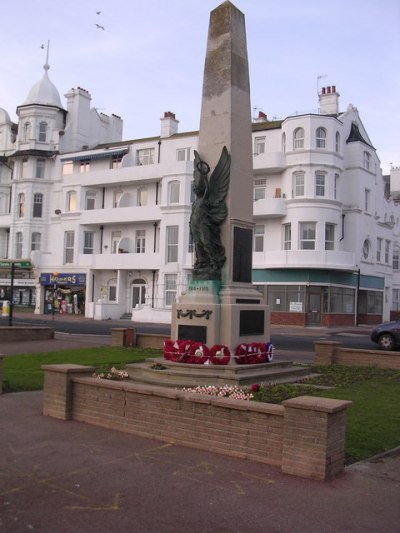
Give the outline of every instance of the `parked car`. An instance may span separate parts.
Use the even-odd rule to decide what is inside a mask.
[[[392,350],[396,347],[400,346],[400,319],[395,321],[387,322],[376,326],[372,331],[370,335],[371,340],[379,345],[381,349],[386,350]]]

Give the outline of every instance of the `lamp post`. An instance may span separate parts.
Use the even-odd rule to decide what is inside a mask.
[[[358,326],[359,320],[359,303],[360,283],[360,268],[358,268],[357,273],[357,277],[356,296],[356,301],[355,320],[355,326]]]
[[[52,311],[52,320],[54,320],[55,310],[55,306],[56,294],[57,284],[56,280],[58,275],[58,272],[53,272],[53,284]]]

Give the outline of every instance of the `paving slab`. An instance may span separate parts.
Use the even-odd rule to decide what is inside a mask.
[[[390,455],[350,466],[341,477],[330,482],[313,481],[284,474],[276,467],[178,446],[171,442],[164,442],[96,427],[73,421],[64,422],[41,415],[42,392],[25,392],[0,395],[0,530],[9,533],[28,531],[75,533],[106,532],[222,532],[370,533],[393,533],[399,531],[400,515],[400,448]]]

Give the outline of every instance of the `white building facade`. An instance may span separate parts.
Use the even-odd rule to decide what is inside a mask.
[[[18,124],[14,124],[5,110],[0,109],[0,300],[12,299],[15,304],[34,306],[36,313],[80,313],[95,319],[131,318],[135,322],[170,323],[172,303],[185,291],[190,280],[194,253],[189,227],[191,209],[194,151],[197,147],[198,132],[178,133],[178,121],[173,113],[167,111],[161,119],[160,133],[151,138],[123,141],[121,117],[100,114],[90,106],[92,96],[83,88],[71,89],[66,95],[66,107],[62,105],[58,91],[49,80],[47,63],[43,77],[30,91],[25,102],[17,108]],[[291,116],[279,121],[270,121],[262,113],[253,124],[254,172],[251,185],[254,191],[253,282],[265,295],[273,323],[329,326],[379,322],[396,315],[400,305],[399,236],[399,208],[388,179],[382,176],[379,159],[355,107],[350,105],[345,112],[339,112],[339,95],[333,86],[320,91],[320,113]],[[16,273],[13,294],[10,290],[8,262],[23,261],[32,266]]]

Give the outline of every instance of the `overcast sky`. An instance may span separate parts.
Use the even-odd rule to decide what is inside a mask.
[[[220,0],[43,0],[0,0],[0,11],[2,50],[0,57],[0,106],[8,111],[12,120],[16,121],[15,108],[25,100],[31,87],[42,77],[46,51],[40,47],[50,41],[50,79],[56,86],[65,105],[64,95],[70,88],[79,86],[91,92],[93,107],[106,114],[116,113],[124,120],[124,140],[159,135],[159,120],[165,111],[173,111],[180,122],[179,132],[197,130],[199,126],[203,70],[210,11],[220,4]],[[250,72],[251,104],[255,115],[260,109],[271,118],[282,118],[295,113],[318,112],[317,90],[324,86],[335,85],[340,95],[340,110],[344,112],[350,103],[357,107],[372,142],[377,149],[384,173],[388,173],[391,165],[400,166],[400,0],[336,0],[332,2],[312,0],[234,0],[234,4],[245,14]]]

